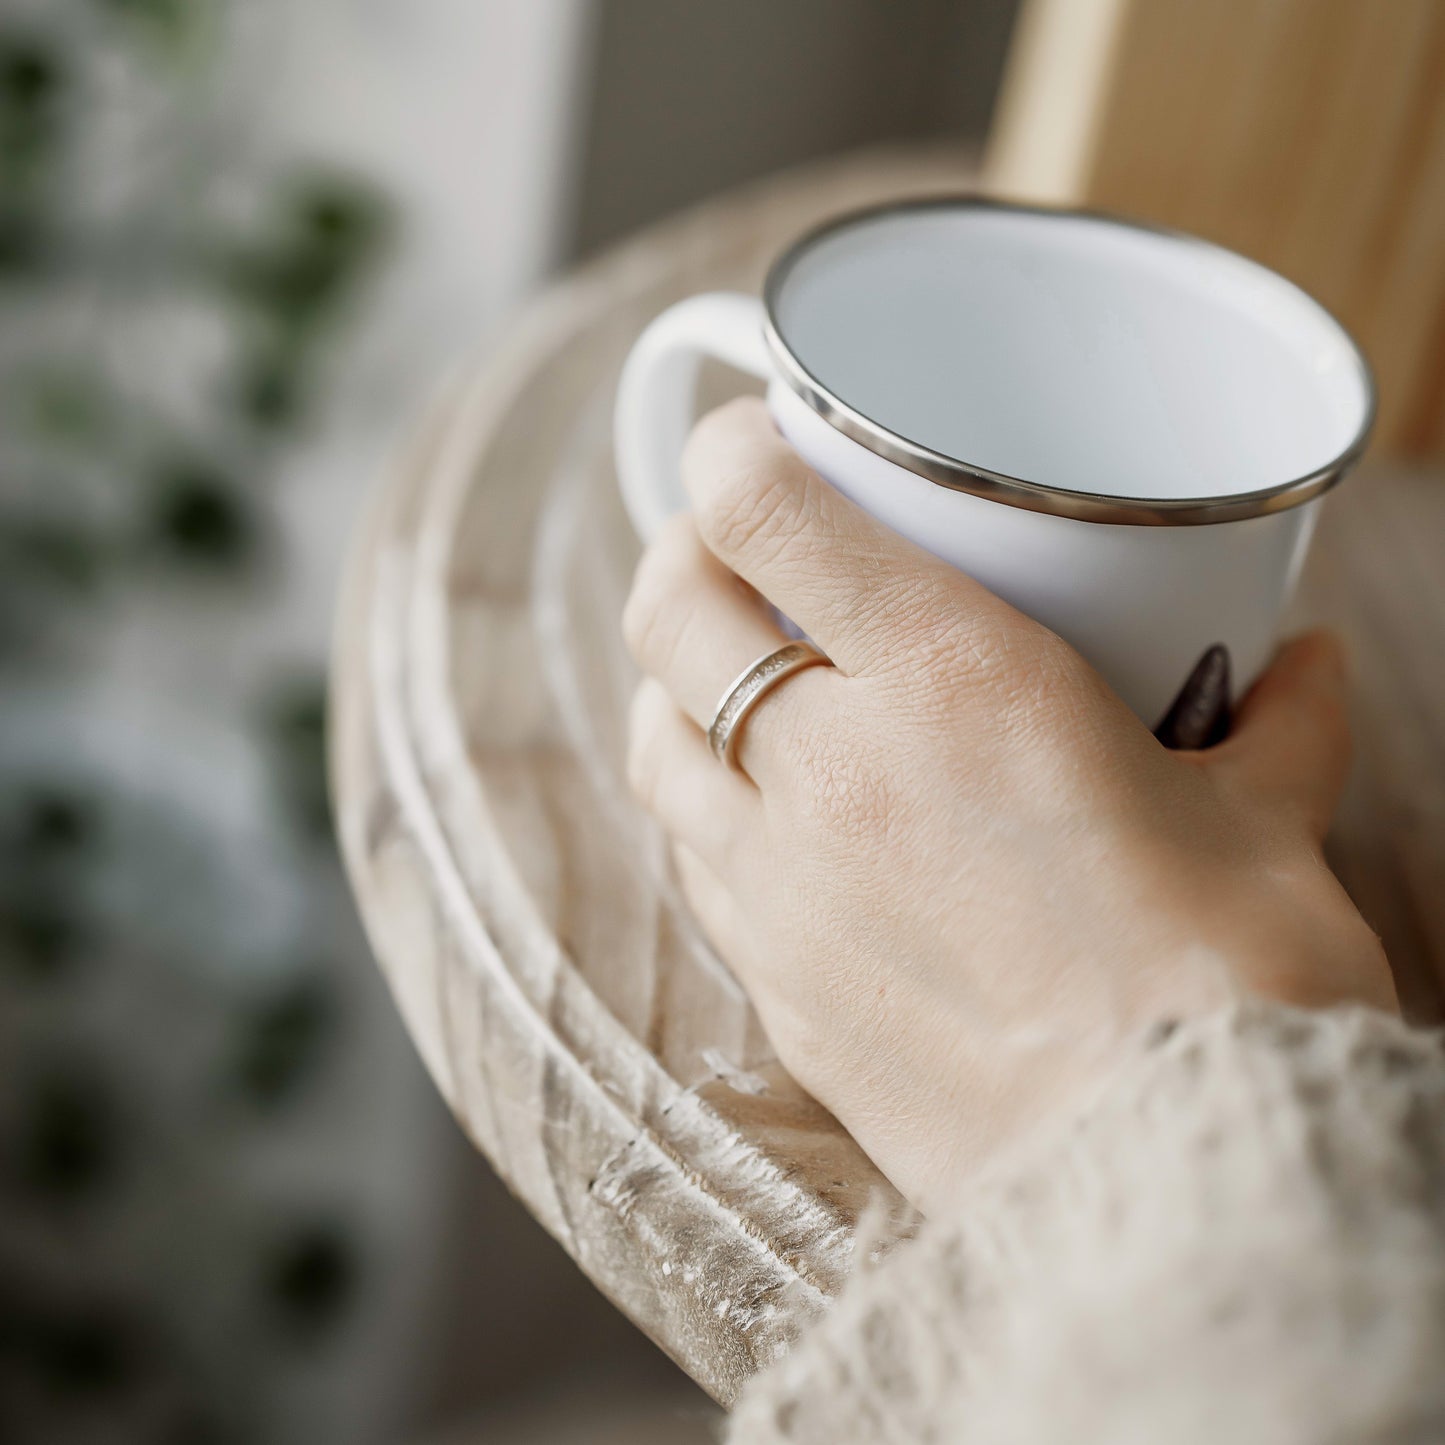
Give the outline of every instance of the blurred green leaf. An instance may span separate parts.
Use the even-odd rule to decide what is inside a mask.
[[[136,1363],[131,1345],[134,1332],[133,1321],[108,1311],[93,1311],[50,1320],[31,1339],[31,1353],[50,1389],[63,1396],[96,1396],[118,1391],[132,1377]]]
[[[44,38],[17,32],[0,32],[0,280],[36,270],[45,260],[47,238],[50,230],[49,181],[55,176],[61,127],[64,68],[60,53]]]
[[[232,391],[244,416],[261,431],[279,431],[296,424],[305,413],[322,338],[351,301],[382,252],[390,224],[390,213],[377,194],[349,178],[318,173],[296,179],[285,188],[260,234],[243,243],[228,242],[217,251],[214,270],[225,291],[242,310],[244,342]]]
[[[17,206],[7,197],[0,195],[0,281],[34,271],[44,260],[46,228],[42,217],[26,206]]]
[[[184,55],[188,50],[214,9],[213,0],[94,0],[98,7],[133,27],[138,34],[172,56]]]
[[[48,787],[28,789],[17,802],[18,825],[15,831],[15,848],[23,862],[45,864],[58,856],[72,857],[94,839],[98,826],[98,814],[94,801],[76,793]]]
[[[12,586],[22,577],[75,592],[88,592],[97,584],[108,556],[108,546],[99,535],[81,526],[38,518],[2,518],[0,522],[0,567],[6,583]]]
[[[60,88],[60,64],[57,52],[38,37],[8,35],[0,37],[0,115],[37,115],[54,100]]]
[[[34,981],[50,980],[66,971],[76,958],[84,936],[82,927],[63,897],[48,889],[33,889],[22,892],[7,890],[11,895],[0,899],[0,957],[9,973]]]
[[[69,1198],[91,1193],[107,1184],[115,1174],[119,1156],[117,1122],[111,1090],[92,1074],[78,1070],[56,1071],[32,1083],[21,1101],[22,1121],[18,1164],[20,1176],[29,1188],[42,1195]]]
[[[360,1270],[357,1248],[348,1231],[338,1221],[318,1221],[297,1227],[277,1244],[265,1266],[264,1285],[273,1309],[283,1327],[293,1332],[314,1334],[335,1325],[356,1295]]]
[[[11,404],[16,423],[38,441],[77,450],[92,448],[112,434],[117,421],[117,402],[104,376],[84,365],[50,361],[13,378]]]
[[[324,1044],[335,1023],[335,1002],[330,991],[320,979],[309,978],[288,985],[240,1019],[236,1075],[240,1088],[254,1101],[269,1108],[290,1099],[315,1071],[324,1053]]]
[[[265,234],[244,245],[226,248],[221,257],[222,274],[236,298],[289,330],[305,329],[323,319],[355,284],[367,263],[376,257],[387,228],[387,209],[374,192],[351,180],[335,176],[315,175],[294,180],[280,199]]]
[[[240,570],[253,558],[258,546],[258,526],[247,502],[220,469],[199,459],[176,459],[164,464],[154,484],[155,499],[150,527],[163,549],[175,559],[194,568],[228,572]]]
[[[305,392],[303,376],[305,357],[294,345],[280,347],[257,346],[238,364],[235,389],[240,408],[249,422],[262,431],[281,431],[296,422],[303,413]]]
[[[0,177],[13,178],[49,153],[57,138],[64,73],[61,55],[48,41],[37,36],[0,33]]]
[[[323,743],[326,715],[325,681],[319,677],[296,678],[277,687],[272,694],[267,710],[269,721],[276,741],[287,748],[300,748],[309,762]]]
[[[64,971],[76,958],[84,930],[79,914],[77,869],[99,833],[99,813],[94,801],[70,789],[30,785],[5,800],[4,828],[0,832],[0,956],[9,972],[34,980],[49,979]]]
[[[333,837],[326,765],[326,691],[324,677],[295,678],[272,689],[263,714],[276,780],[284,805],[299,830],[314,841],[330,843]]]

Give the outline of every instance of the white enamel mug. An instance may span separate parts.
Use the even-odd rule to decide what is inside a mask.
[[[1157,724],[1203,651],[1219,642],[1229,647],[1236,686],[1245,687],[1267,662],[1325,493],[1359,458],[1374,418],[1374,386],[1366,360],[1339,322],[1296,286],[1256,263],[1198,239],[1093,214],[943,197],[849,214],[805,235],[774,263],[761,299],[734,293],[701,294],[671,307],[645,330],[624,365],[616,403],[615,440],[620,486],[632,520],[644,540],[685,501],[678,469],[701,358],[710,356],[768,381],[767,401],[780,432],[824,478],[892,528],[978,580],[1078,648],[1149,727]]]

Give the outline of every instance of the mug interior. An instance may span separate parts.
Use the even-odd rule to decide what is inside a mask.
[[[1347,333],[1317,302],[1275,273],[1218,246],[1097,216],[958,202],[909,207],[862,216],[819,234],[789,255],[770,292],[772,319],[780,340],[815,381],[848,407],[900,437],[971,467],[1071,491],[1151,499],[1224,497],[1283,485],[1330,465],[1362,435],[1373,404],[1367,367]]]

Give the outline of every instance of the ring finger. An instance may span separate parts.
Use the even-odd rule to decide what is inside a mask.
[[[699,729],[680,711],[657,679],[645,678],[633,699],[629,729],[628,777],[635,794],[673,840],[687,846],[717,872],[726,874],[737,852],[755,845],[761,821],[759,794],[744,780],[717,765]]]
[[[701,728],[707,729],[727,688],[748,665],[789,641],[764,602],[703,546],[690,516],[683,515],[671,521],[643,556],[624,612],[623,627],[629,648],[642,670],[662,683],[680,708]],[[786,680],[757,705],[772,712],[805,693],[838,680],[831,669],[813,669]],[[756,718],[742,725],[740,760],[751,778],[759,778],[758,766],[767,771],[766,751],[748,744],[748,730]]]

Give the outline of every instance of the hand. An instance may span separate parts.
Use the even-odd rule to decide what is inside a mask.
[[[1244,702],[1229,740],[1204,753],[1167,752],[1070,647],[963,575],[892,533],[819,479],[777,434],[760,402],[729,404],[696,427],[682,465],[694,513],[675,519],[642,558],[623,620],[629,646],[646,675],[633,707],[629,771],[635,790],[671,836],[682,886],[704,929],[750,994],[781,1060],[846,1126],[903,1193],[927,1211],[992,1152],[1098,1086],[1129,1044],[1149,1027],[1254,994],[1314,1007],[1352,1000],[1394,1008],[1391,979],[1378,942],[1325,864],[1320,848],[1346,773],[1349,748],[1342,655],[1326,634],[1290,644]],[[784,639],[763,599],[777,605],[837,664],[798,672],[767,694],[743,725],[737,773],[716,762],[702,733],[731,678]]]

